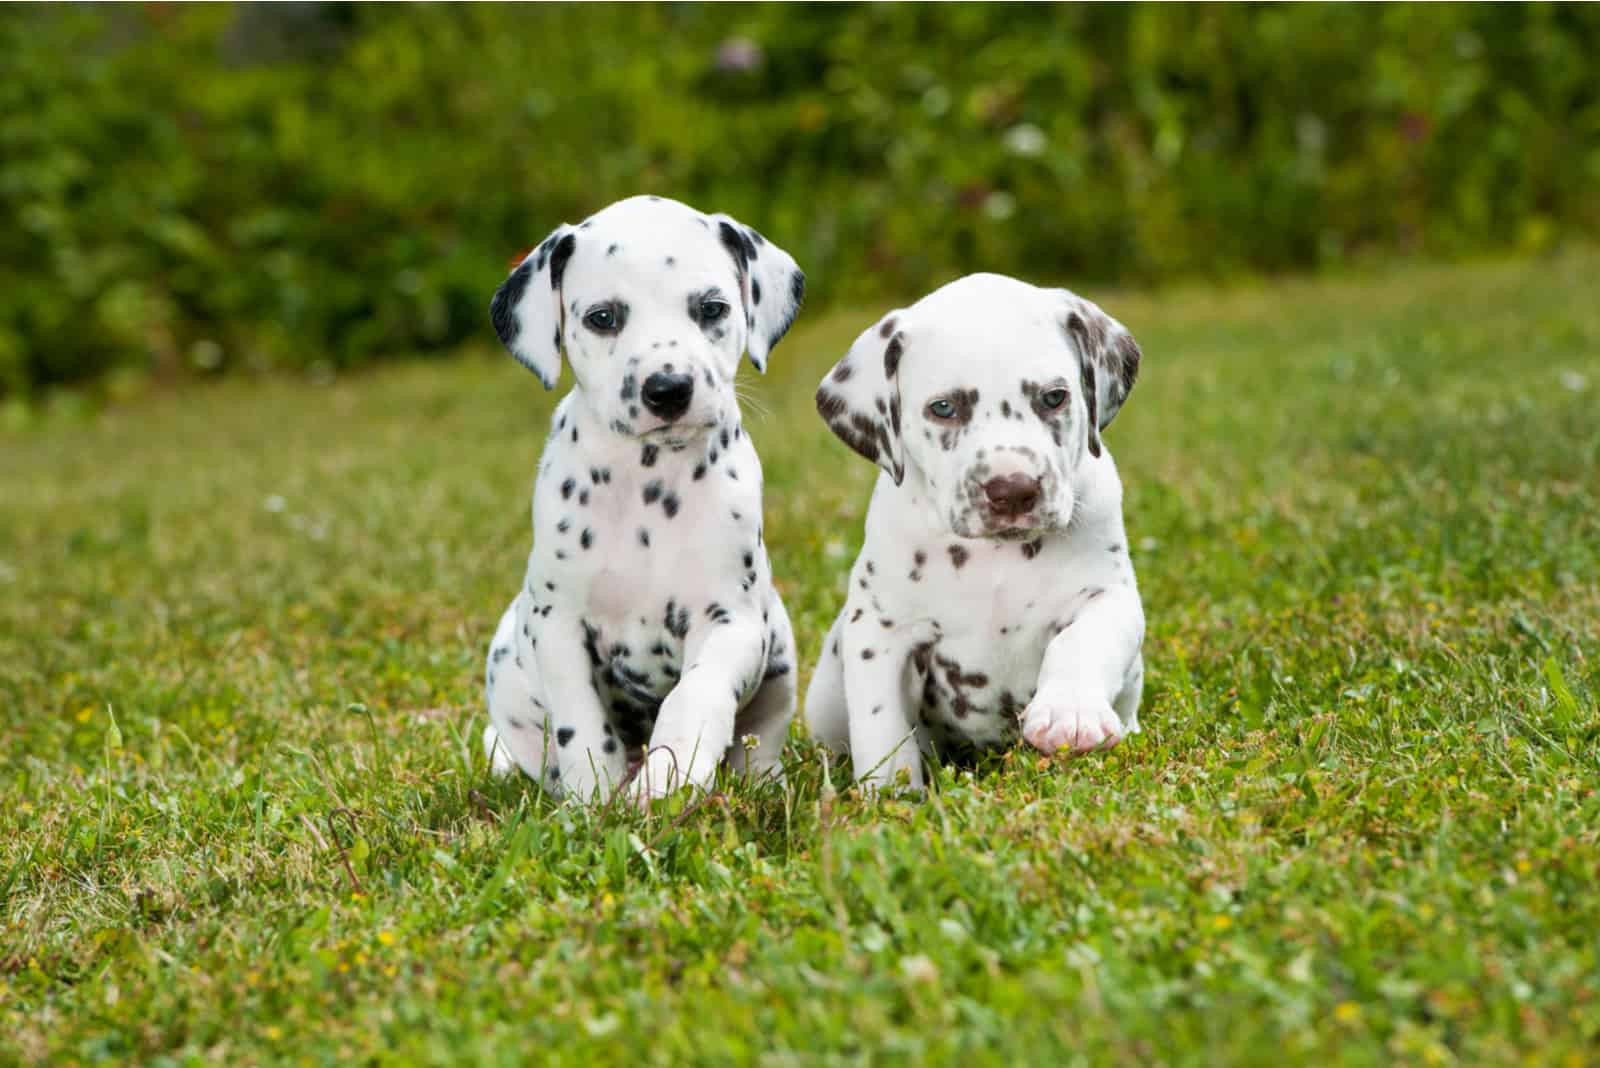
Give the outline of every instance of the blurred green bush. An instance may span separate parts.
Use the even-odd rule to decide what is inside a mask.
[[[95,376],[120,365],[169,373],[329,363],[337,368],[487,337],[486,302],[510,263],[552,227],[635,191],[655,191],[744,217],[787,246],[809,272],[813,300],[914,293],[956,272],[984,268],[1054,279],[1127,280],[1307,267],[1371,252],[1450,254],[1484,248],[1540,248],[1569,233],[1600,231],[1600,89],[1596,76],[1600,8],[1580,5],[1008,6],[300,6],[9,7],[0,13],[0,393]]]

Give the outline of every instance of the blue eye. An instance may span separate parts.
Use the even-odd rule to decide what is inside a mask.
[[[939,419],[946,419],[953,418],[956,413],[955,405],[948,399],[940,398],[929,403],[927,407],[928,414]]]
[[[700,316],[702,323],[714,323],[725,317],[730,312],[730,306],[727,302],[717,299],[709,299],[701,302],[699,309]]]
[[[1053,410],[1058,409],[1064,405],[1068,398],[1068,392],[1065,388],[1059,387],[1043,392],[1039,397],[1041,405],[1047,409]]]

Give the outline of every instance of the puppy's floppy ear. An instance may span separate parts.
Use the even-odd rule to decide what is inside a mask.
[[[768,241],[757,231],[724,214],[714,214],[709,217],[722,243],[732,257],[738,270],[748,339],[745,350],[756,369],[764,373],[770,351],[787,332],[799,310],[804,297],[805,279],[795,260],[786,252]]]
[[[905,476],[905,455],[901,430],[901,403],[898,376],[899,363],[907,345],[906,334],[897,328],[898,318],[904,312],[896,310],[859,335],[847,354],[833,367],[818,387],[815,400],[820,415],[838,437],[863,456],[883,467],[899,486]]]
[[[491,321],[498,336],[515,358],[535,373],[546,389],[553,389],[560,375],[564,327],[561,288],[563,273],[576,245],[576,230],[564,224],[554,231],[515,268],[494,294],[490,307]]]
[[[1141,360],[1141,351],[1128,330],[1096,305],[1066,290],[1057,290],[1062,302],[1061,319],[1062,327],[1078,356],[1083,390],[1088,406],[1088,444],[1090,453],[1098,457],[1101,452],[1099,435],[1113,420],[1135,383]]]

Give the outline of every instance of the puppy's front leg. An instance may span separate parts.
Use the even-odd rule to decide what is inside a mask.
[[[547,744],[553,745],[555,778],[562,794],[589,802],[598,792],[603,799],[622,780],[627,768],[626,754],[618,743],[605,735],[606,718],[588,667],[590,662],[579,621],[558,616],[542,621],[534,651],[540,676],[544,680],[550,709],[546,730]]]
[[[1115,745],[1127,730],[1112,705],[1128,682],[1135,659],[1139,656],[1144,630],[1144,617],[1138,593],[1129,585],[1090,592],[1060,632],[1048,644],[1034,697],[1023,713],[1022,732],[1025,739],[1042,753],[1053,754],[1063,749],[1081,752]]]
[[[874,619],[870,625],[844,625],[842,637],[842,656],[852,768],[863,789],[871,793],[894,787],[904,771],[903,786],[919,792],[924,786],[919,745],[910,721],[906,676],[913,635],[882,631]]]
[[[638,799],[661,797],[685,785],[706,787],[732,741],[735,719],[740,703],[761,683],[764,667],[763,625],[759,616],[735,616],[714,603],[707,611],[707,620],[693,630],[685,647],[686,669],[662,704],[651,736],[648,753],[632,791]]]

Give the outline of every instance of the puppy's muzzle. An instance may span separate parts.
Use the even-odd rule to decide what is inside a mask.
[[[993,514],[1000,517],[1020,517],[1032,514],[1041,499],[1042,491],[1040,479],[1022,474],[1011,474],[992,478],[982,484],[982,489],[987,505]]]
[[[668,423],[675,420],[688,410],[693,396],[694,380],[691,374],[656,372],[646,378],[640,391],[644,406],[650,412]]]

